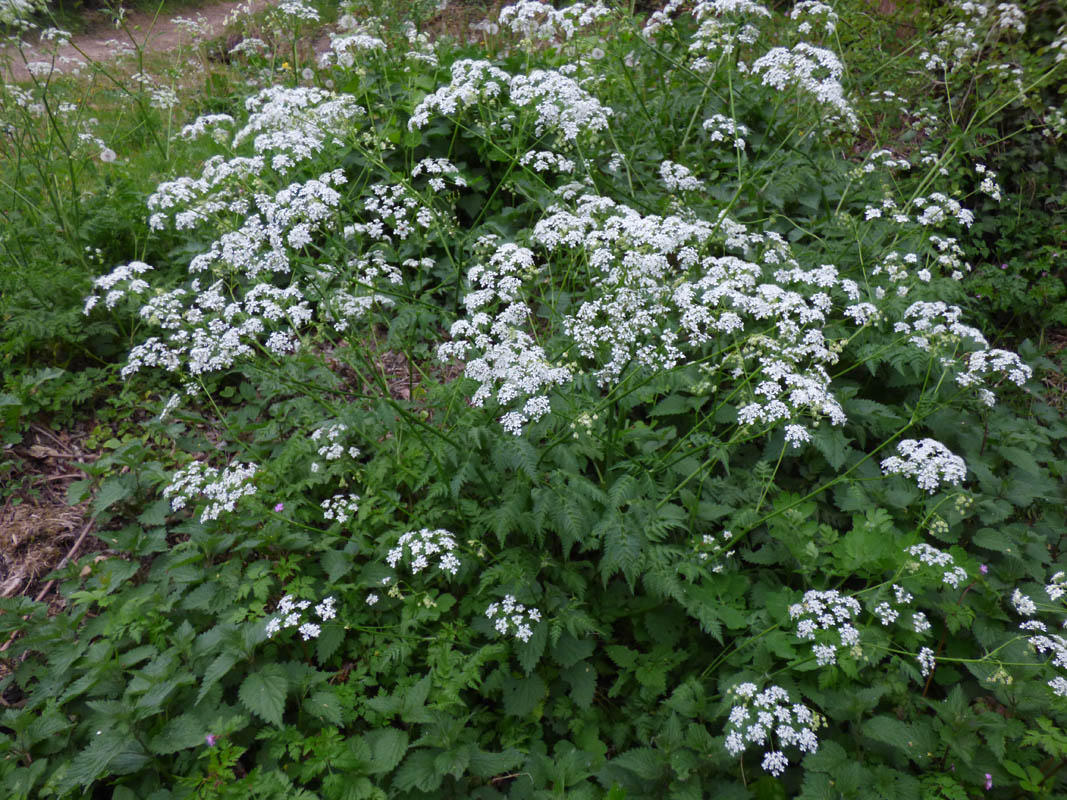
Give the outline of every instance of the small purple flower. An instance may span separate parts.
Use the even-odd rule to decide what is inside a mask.
[[[985,782],[984,787],[986,791],[991,790],[993,785],[993,781],[991,773],[985,773]]]
[[[979,569],[982,575],[988,574],[988,566],[985,564],[980,564]]]
[[[279,502],[275,505],[274,510],[277,513],[281,513],[284,509],[284,503]]]
[[[208,733],[205,737],[205,742],[208,747],[212,747],[216,745],[217,737],[213,734]]]

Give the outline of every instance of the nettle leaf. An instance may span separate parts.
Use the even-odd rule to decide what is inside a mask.
[[[199,704],[214,685],[226,675],[238,660],[237,654],[225,652],[215,658],[205,671],[195,703]]]
[[[549,626],[543,622],[534,625],[532,635],[527,642],[519,643],[515,645],[516,654],[520,664],[526,673],[530,674],[539,662],[544,653],[547,643]]]
[[[666,767],[664,754],[652,748],[646,747],[638,747],[630,750],[613,759],[609,764],[614,767],[621,768],[632,773],[645,780],[656,780],[662,777]]]
[[[475,748],[471,753],[469,767],[471,773],[482,778],[489,778],[504,773],[517,767],[523,761],[523,755],[518,750],[510,749],[500,753],[491,753]]]
[[[568,684],[570,688],[570,697],[580,709],[585,709],[591,706],[596,687],[597,674],[593,665],[584,660],[576,663],[561,672],[561,676]]]
[[[516,679],[509,676],[504,679],[504,689],[503,704],[505,713],[511,716],[522,717],[530,715],[546,696],[547,687],[543,679],[538,674],[533,674],[521,679]]]
[[[400,709],[400,716],[403,721],[410,723],[430,721],[429,711],[424,707],[432,684],[432,675],[428,673],[403,694]]]
[[[439,786],[443,778],[443,773],[438,770],[435,765],[435,759],[438,751],[431,749],[419,749],[410,752],[393,779],[393,786],[402,791],[417,789],[423,792],[432,792]]]
[[[239,690],[239,697],[242,703],[247,709],[267,722],[280,727],[282,723],[282,719],[288,686],[285,669],[279,664],[269,664],[246,678],[242,683]]]
[[[204,744],[206,731],[202,723],[190,714],[183,714],[169,721],[158,735],[150,741],[149,746],[153,754],[166,755],[188,748]]]
[[[322,630],[316,640],[316,658],[320,664],[325,664],[340,646],[344,639],[345,634],[344,627],[338,624],[327,624],[322,626]]]
[[[94,733],[87,748],[79,753],[72,761],[60,784],[64,792],[78,785],[87,786],[104,774],[113,760],[126,749],[128,737],[113,729],[109,731],[98,731]]]
[[[578,639],[568,633],[563,633],[551,649],[551,654],[553,659],[558,665],[566,668],[591,655],[595,647],[594,642],[590,639]]]
[[[906,754],[911,759],[917,761],[927,761],[927,754],[937,744],[930,736],[923,736],[925,726],[916,726],[882,714],[869,720],[862,726],[862,731],[865,736],[890,745]]]
[[[363,737],[370,747],[371,753],[371,774],[377,774],[390,772],[401,762],[408,747],[408,733],[395,728],[388,727],[377,729],[369,732]]]
[[[336,725],[341,725],[343,721],[341,704],[335,692],[327,688],[313,693],[304,704],[304,708],[319,718]]]

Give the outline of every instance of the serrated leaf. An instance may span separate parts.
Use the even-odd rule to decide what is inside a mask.
[[[595,648],[592,639],[578,639],[568,633],[563,633],[551,649],[552,658],[559,665],[565,668],[571,666],[581,660],[589,657]]]
[[[239,690],[239,698],[243,705],[254,714],[269,723],[281,727],[287,689],[288,687],[284,668],[276,664],[269,664],[246,678],[242,683]]]
[[[319,663],[324,664],[337,650],[343,641],[345,633],[344,629],[341,625],[333,624],[328,624],[323,626],[322,630],[316,640],[316,656]]]
[[[584,660],[578,662],[561,672],[561,676],[568,684],[570,688],[570,697],[579,708],[584,710],[591,705],[595,693],[597,673],[592,664]]]
[[[237,661],[237,656],[229,652],[224,652],[215,658],[206,670],[202,679],[201,686],[195,704],[199,704],[210,689],[215,684],[228,673]]]
[[[94,733],[87,748],[79,753],[70,763],[70,767],[64,775],[61,785],[64,792],[77,785],[87,786],[104,774],[112,760],[124,750],[126,737],[113,731]]]
[[[646,780],[656,780],[661,776],[666,766],[664,754],[650,747],[641,747],[632,749],[618,756],[610,762],[615,767],[620,767]]]
[[[528,641],[516,644],[516,654],[520,664],[526,673],[530,674],[542,657],[546,646],[548,634],[548,624],[538,623],[533,626],[533,631]]]
[[[546,685],[539,675],[533,674],[521,679],[506,678],[504,682],[504,689],[503,704],[505,713],[511,716],[524,717],[530,715],[546,696]]]
[[[167,499],[160,499],[150,505],[137,517],[137,521],[144,526],[156,526],[165,525],[171,512],[171,501]]]
[[[428,721],[429,715],[424,706],[432,684],[432,676],[428,673],[403,695],[400,710],[401,720],[411,723]]]
[[[393,787],[402,791],[409,791],[416,788],[425,793],[433,792],[441,783],[444,774],[436,770],[434,762],[437,750],[419,749],[410,752],[393,779]]]
[[[336,725],[342,725],[342,708],[339,700],[334,690],[324,689],[315,692],[304,702],[303,707],[315,716]]]
[[[204,744],[206,731],[203,725],[194,716],[187,714],[183,714],[167,722],[162,731],[150,741],[149,746],[154,755],[167,755],[188,748]]]
[[[492,753],[476,749],[471,754],[469,766],[470,771],[473,775],[483,778],[489,778],[516,768],[523,761],[523,756],[519,751],[512,749],[499,753]]]
[[[92,503],[94,516],[99,514],[114,504],[123,500],[131,494],[132,488],[126,475],[109,477],[103,482]]]
[[[335,584],[352,569],[354,564],[353,557],[349,554],[342,551],[334,550],[328,550],[321,555],[320,562],[322,569],[326,572],[329,584]]]
[[[620,645],[609,645],[604,649],[609,657],[620,669],[625,670],[632,668],[637,658],[636,652]]]
[[[370,731],[364,737],[371,750],[372,756],[370,774],[378,774],[392,771],[402,760],[408,748],[408,734],[401,730],[390,727]]]

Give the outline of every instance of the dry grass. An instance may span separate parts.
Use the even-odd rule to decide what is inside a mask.
[[[33,424],[20,444],[8,449],[8,454],[14,457],[15,473],[9,484],[14,487],[0,508],[0,597],[37,596],[47,576],[68,553],[89,520],[88,502],[72,506],[67,504],[67,490],[71,482],[85,476],[74,464],[95,458],[81,447],[86,435],[81,431],[54,432]],[[82,543],[82,552],[103,549],[103,544],[94,539]]]

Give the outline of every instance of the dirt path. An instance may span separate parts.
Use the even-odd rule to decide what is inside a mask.
[[[135,43],[149,52],[165,52],[191,43],[194,35],[179,20],[192,20],[200,26],[202,32],[195,35],[200,40],[221,35],[226,18],[241,6],[253,12],[261,10],[268,5],[267,0],[252,0],[245,2],[231,1],[212,3],[199,8],[188,8],[172,15],[132,12],[126,15],[125,26],[134,40],[123,30],[104,22],[90,30],[72,37],[71,43],[54,51],[48,42],[36,42],[23,48],[25,58],[9,46],[0,58],[4,60],[2,76],[4,80],[25,81],[31,79],[25,63],[37,61],[56,64],[56,70],[67,71],[75,61],[105,61],[114,57],[122,45],[130,46]]]

